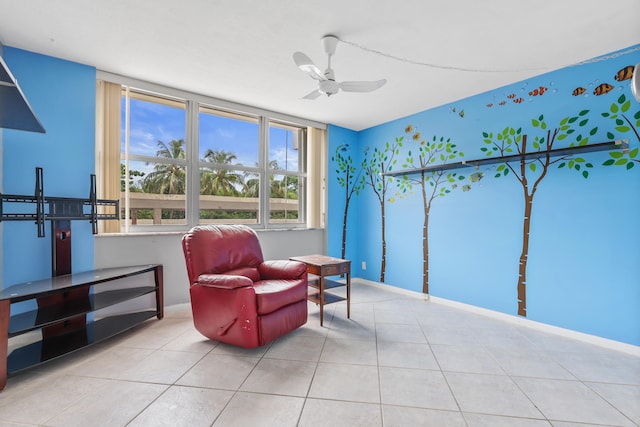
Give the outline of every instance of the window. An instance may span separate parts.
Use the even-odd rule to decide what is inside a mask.
[[[98,115],[104,110],[104,118],[97,118],[97,171],[104,174],[107,182],[110,174],[119,173],[120,189],[102,191],[101,198],[119,198],[121,211],[120,232],[184,230],[198,224],[226,223],[245,224],[263,228],[302,227],[307,225],[306,207],[308,195],[307,156],[308,125],[305,121],[250,108],[228,108],[235,105],[173,90],[149,90],[144,83],[137,86],[122,83],[117,86],[119,93],[118,108],[119,172],[114,167],[115,160],[108,160],[107,148],[116,138],[105,129],[113,125],[115,113],[108,113],[108,95],[101,94],[100,85],[116,85],[98,81]],[[320,180],[314,175],[316,182],[315,198],[320,190]],[[324,132],[313,125],[313,135]],[[110,232],[119,230],[103,229]]]
[[[148,94],[125,87],[122,89],[121,106],[121,185],[120,206],[124,229],[129,230],[133,226],[156,225],[186,225],[186,178],[188,169],[186,155],[186,101]]]
[[[269,197],[270,203],[269,220],[274,223],[299,223],[304,216],[304,211],[302,202],[305,188],[306,176],[303,172],[306,168],[304,162],[304,151],[306,136],[306,129],[275,122],[269,122],[269,148],[268,163]]]
[[[199,114],[199,155],[200,177],[199,217],[200,223],[215,223],[219,222],[253,224],[260,224],[260,132],[259,117],[221,111],[210,107],[201,106]]]

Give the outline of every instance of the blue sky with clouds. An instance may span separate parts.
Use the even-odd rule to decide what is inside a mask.
[[[186,140],[186,109],[134,99],[130,99],[130,153],[148,156],[155,156],[158,149],[158,140],[167,144],[173,140]],[[254,166],[258,164],[259,132],[258,121],[251,118],[243,120],[204,113],[199,113],[199,158],[203,158],[208,149],[229,151],[236,155],[235,165]],[[298,169],[298,151],[293,149],[293,131],[273,126],[269,130],[270,147],[269,152],[269,161],[275,160],[280,168],[292,171]],[[121,151],[124,151],[125,141],[126,112],[123,97]],[[142,171],[147,172],[152,169],[152,165],[146,166],[142,163],[136,163],[137,166],[143,167]]]

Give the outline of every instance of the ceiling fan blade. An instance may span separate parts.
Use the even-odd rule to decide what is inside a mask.
[[[322,93],[318,90],[314,90],[302,98],[302,99],[306,99],[311,100],[315,99],[321,95]]]
[[[308,56],[301,52],[295,52],[293,56],[294,61],[299,68],[304,72],[314,79],[321,81],[326,80],[324,74],[313,62]]]
[[[347,81],[339,83],[339,86],[341,90],[349,92],[369,92],[378,89],[386,84],[386,79],[382,79],[377,81]]]

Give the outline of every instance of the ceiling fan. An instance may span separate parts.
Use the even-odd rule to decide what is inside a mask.
[[[295,52],[293,56],[294,61],[300,69],[314,79],[319,81],[319,87],[315,90],[302,98],[312,100],[323,94],[329,96],[336,94],[340,90],[348,92],[368,92],[376,90],[386,84],[386,79],[374,81],[352,81],[336,82],[334,72],[331,66],[331,57],[335,54],[338,38],[331,35],[327,35],[320,40],[328,57],[328,62],[327,69],[323,72],[319,69],[307,55],[301,52]]]

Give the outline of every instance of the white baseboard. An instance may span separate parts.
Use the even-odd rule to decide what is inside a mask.
[[[578,340],[584,342],[617,351],[640,357],[640,347],[630,344],[604,338],[534,321],[524,318],[459,302],[400,288],[390,285],[359,278],[353,278],[352,283],[356,282],[361,284],[383,288],[387,291],[398,293],[406,296],[439,304],[453,307],[477,314],[489,317],[536,330]]]

